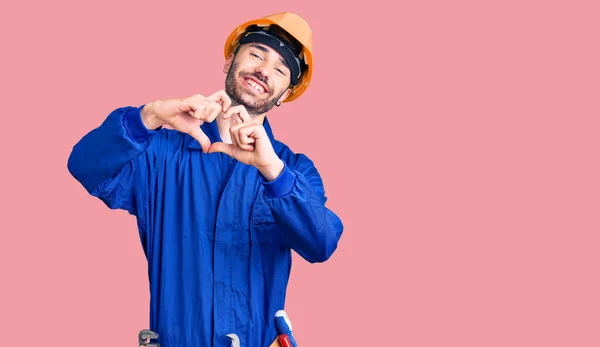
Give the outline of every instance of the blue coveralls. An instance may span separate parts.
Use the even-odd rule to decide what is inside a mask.
[[[276,152],[285,164],[284,172],[274,181],[266,182],[258,170],[220,153],[204,154],[198,142],[189,135],[164,127],[153,131],[146,129],[140,118],[141,107],[127,106],[114,110],[99,127],[89,132],[74,146],[68,161],[68,170],[91,195],[100,198],[110,209],[123,209],[136,216],[140,238],[147,261],[150,286],[150,329],[159,332],[161,347],[224,347],[232,344],[226,334],[236,333],[244,346],[267,347],[276,339],[275,312],[284,308],[285,297],[291,266],[291,249],[310,262],[322,262],[328,259],[337,247],[343,228],[341,220],[325,206],[326,199],[321,178],[312,161],[303,154],[296,154],[284,144],[274,139],[267,119],[263,124]],[[221,141],[216,122],[203,124],[202,129],[212,142]]]

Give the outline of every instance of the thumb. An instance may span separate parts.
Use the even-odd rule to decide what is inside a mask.
[[[219,152],[224,153],[230,156],[230,157],[234,157],[235,151],[235,147],[234,145],[221,142],[216,142],[212,144],[211,144],[209,150],[208,148],[208,153],[214,153]]]
[[[190,135],[199,142],[201,146],[204,153],[207,153],[208,151],[211,146],[211,142],[207,135],[202,131],[200,127],[198,127],[192,131],[191,130]]]

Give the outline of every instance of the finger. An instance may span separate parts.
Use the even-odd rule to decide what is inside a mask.
[[[231,127],[230,130],[234,132],[235,132],[241,128],[246,127],[253,127],[261,125],[256,120],[252,120],[247,122],[237,124]]]
[[[199,96],[194,96],[182,99],[178,99],[179,103],[178,108],[180,112],[188,112],[192,111],[192,113],[195,109],[194,105],[197,105],[199,100]]]
[[[256,142],[254,138],[249,136],[245,134],[241,131],[239,132],[240,136],[240,140],[239,138],[241,144],[252,144]]]
[[[241,143],[239,141],[239,136],[236,130],[235,132],[232,126],[229,130],[231,140],[234,146],[239,147],[241,146]]]
[[[240,148],[247,150],[253,151],[254,147],[253,143],[255,142],[254,138],[251,137],[253,130],[248,128],[242,128],[236,132]]]
[[[240,105],[240,111],[238,114],[238,115],[242,122],[248,122],[252,120],[247,111],[244,107]]]
[[[221,108],[224,112],[228,110],[231,105],[231,100],[230,98],[224,90],[219,90],[207,98],[218,103],[221,105]]]
[[[220,105],[216,104],[217,103],[211,101],[205,100],[204,102],[204,106],[205,108],[202,114],[203,116],[203,120],[208,122],[212,121],[210,118],[216,107],[220,107]]]
[[[247,144],[243,142],[243,139],[238,139],[238,147],[243,150],[246,151],[253,152],[255,149],[254,144]]]
[[[195,110],[191,114],[194,118],[205,121],[212,122],[217,115],[220,109],[220,105],[216,103],[211,101],[203,100],[204,101],[194,102],[191,107]],[[217,114],[213,116],[214,112]]]
[[[189,113],[195,118],[200,120],[204,119],[203,115],[206,108],[205,104],[201,102],[191,102],[190,105],[191,111],[187,112]]]
[[[236,115],[242,119],[242,121],[247,120],[252,120],[249,116],[247,111],[243,105],[237,105],[239,106],[234,106],[228,109],[224,116],[223,115],[223,119],[226,119],[235,115]]]
[[[241,149],[245,151],[254,151],[254,146],[253,144],[245,143],[252,141],[245,139],[249,136],[244,131],[245,128],[239,128],[233,132],[230,128],[230,136],[233,144]]]
[[[192,131],[189,134],[200,143],[202,149],[204,153],[208,153],[208,151],[211,146],[211,142],[207,135],[202,131],[200,127],[194,127]]]
[[[235,140],[236,145],[242,149],[246,151],[254,151],[254,144],[255,140],[252,137],[253,130],[245,127],[243,127],[232,133],[232,140]]]
[[[223,116],[223,119],[227,119],[231,117],[233,115],[239,113],[239,106],[233,106],[228,109]]]
[[[238,147],[241,149],[248,152],[254,152],[255,148],[254,144],[242,144]]]
[[[208,102],[207,98],[202,95],[198,94],[197,94],[183,100],[184,103],[186,108],[185,111],[195,111],[199,109],[203,109],[207,107],[208,103]]]
[[[221,105],[215,102],[211,102],[210,107],[210,113],[205,121],[210,122],[214,121],[221,112]]]
[[[199,120],[203,120],[204,118],[204,113],[205,109],[203,108],[202,108],[195,111],[194,110],[193,117]]]
[[[230,98],[224,90],[219,90],[211,95],[206,99],[208,99],[215,102],[219,104],[222,110],[225,111],[231,106],[231,100]]]

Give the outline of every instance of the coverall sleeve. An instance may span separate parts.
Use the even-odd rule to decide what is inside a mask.
[[[323,183],[320,175],[311,160],[300,153],[297,164],[293,171],[286,163],[283,171],[274,181],[268,182],[261,178],[264,186],[265,201],[270,207],[275,220],[282,228],[282,238],[284,245],[294,250],[307,261],[313,263],[327,261],[336,249],[343,230],[343,225],[340,218],[333,212],[325,206],[327,199],[325,195]]]
[[[140,113],[144,105],[139,108],[129,106],[113,110],[99,127],[92,130],[80,139],[74,146],[68,160],[68,170],[75,179],[82,184],[90,195],[100,198],[110,209],[122,209],[139,217],[143,210],[142,206],[145,202],[148,182],[153,166],[154,157],[148,150],[151,138],[161,130],[148,130],[142,122]]]

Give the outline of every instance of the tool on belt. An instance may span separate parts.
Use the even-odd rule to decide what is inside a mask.
[[[149,341],[147,340],[157,339],[159,336],[156,332],[146,329],[139,331],[138,337],[139,345],[141,347],[143,346],[148,347],[160,347],[160,344],[157,342]]]
[[[275,315],[275,322],[276,328],[278,332],[277,340],[282,347],[297,347],[297,344],[292,334],[292,327],[291,322],[286,312],[282,310],[278,310]],[[231,339],[231,347],[241,347],[241,343],[239,337],[234,333],[226,335]]]
[[[291,343],[290,337],[286,334],[280,334],[277,338],[277,342],[280,343],[276,346],[287,347],[297,347],[296,345]],[[241,347],[241,343],[239,337],[235,334],[229,334],[227,335],[231,340],[231,347]],[[274,344],[270,346],[274,346],[277,344],[273,343]]]
[[[275,315],[275,323],[278,334],[277,339],[281,347],[297,347],[297,344],[292,334],[292,327],[291,322],[286,312],[282,310],[278,310]],[[158,333],[147,329],[139,331],[138,338],[140,347],[160,347],[159,343],[151,340],[156,339],[159,337]],[[226,334],[231,340],[231,347],[241,347],[241,343],[239,337],[235,334]]]
[[[275,315],[275,323],[278,333],[279,333],[278,338],[280,343],[282,347],[297,347],[297,344],[292,334],[292,325],[290,320],[287,314],[284,310],[278,310]]]
[[[235,334],[227,334],[226,336],[230,338],[232,340],[231,343],[231,347],[241,347],[241,345],[239,337]]]

